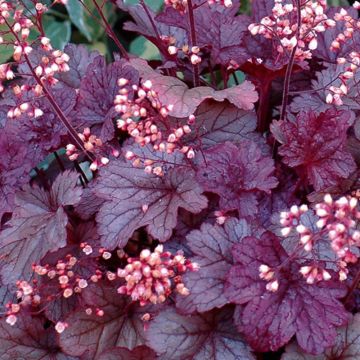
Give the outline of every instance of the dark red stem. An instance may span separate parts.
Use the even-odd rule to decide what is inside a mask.
[[[197,45],[196,29],[195,26],[194,11],[193,7],[192,0],[187,0],[188,6],[188,13],[190,28],[190,39],[191,47]],[[199,68],[198,64],[193,64],[193,77],[194,87],[199,86],[200,84],[199,72]]]
[[[258,131],[262,133],[268,129],[269,119],[269,109],[270,95],[271,83],[272,85],[272,80],[268,81],[265,81],[265,82],[261,84],[261,87],[259,91],[259,102],[257,111],[258,125]]]
[[[280,120],[284,120],[286,116],[287,105],[289,93],[290,82],[295,59],[295,56],[297,48],[297,43],[292,50],[289,61],[287,67],[285,76],[283,93],[281,111],[280,116]],[[296,0],[297,14],[297,40],[299,40],[299,32],[301,24],[301,5],[300,0]]]
[[[108,36],[114,41],[120,52],[123,58],[129,60],[129,56],[126,50],[123,45],[122,45],[114,32],[111,27],[103,13],[103,12],[99,5],[98,5],[96,0],[93,0],[94,5],[96,8],[105,26]]]
[[[358,271],[348,291],[345,299],[344,302],[345,304],[348,301],[351,295],[359,283],[360,279],[360,271]]]
[[[59,106],[51,93],[35,72],[28,57],[28,55],[24,54],[24,58],[31,72],[33,77],[38,84],[42,87],[44,94],[50,103],[53,109],[56,113],[63,124],[66,128],[73,143],[86,154],[87,154],[89,158],[93,161],[95,160],[95,157],[85,149],[83,143],[79,137],[78,134],[69,121]],[[12,33],[16,39],[19,44],[22,44],[17,34],[13,30],[10,24],[9,24],[5,18],[5,23]]]

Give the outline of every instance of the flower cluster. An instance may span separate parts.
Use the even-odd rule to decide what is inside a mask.
[[[344,65],[344,70],[338,77],[340,80],[340,85],[336,86],[332,85],[327,88],[329,92],[326,97],[326,103],[333,104],[340,106],[343,104],[342,97],[347,95],[349,90],[349,84],[354,78],[360,64],[360,53],[357,51],[351,51],[344,56],[337,58],[337,63],[343,65]],[[342,8],[339,12],[335,13],[334,20],[344,23],[344,30],[338,34],[334,40],[332,41],[330,49],[336,53],[349,41],[353,38],[355,32],[359,31],[360,23],[359,19],[354,19],[348,12],[348,11]],[[354,8],[359,8],[359,4],[354,3]]]
[[[318,44],[317,38],[317,34],[325,31],[329,28],[335,26],[335,20],[329,19],[325,13],[326,5],[326,1],[322,0],[318,1],[305,1],[299,10],[292,3],[283,4],[283,0],[276,0],[272,12],[272,16],[267,16],[261,19],[260,23],[251,23],[248,28],[252,35],[260,34],[266,38],[276,40],[277,44],[276,48],[279,53],[289,55],[292,50],[295,49],[294,59],[298,61],[303,61],[307,59],[311,59],[312,55],[311,51],[316,49]]]
[[[30,284],[26,281],[18,281],[16,284],[18,290],[16,294],[17,295],[18,303],[10,303],[6,304],[7,311],[6,314],[6,321],[9,325],[13,326],[17,321],[17,315],[20,311],[22,307],[31,305],[35,306],[40,303],[41,298],[36,292],[35,288]]]
[[[90,170],[95,171],[101,166],[107,165],[109,162],[109,158],[106,156],[104,156],[104,153],[109,152],[115,157],[119,157],[119,151],[112,147],[108,145],[104,145],[101,139],[96,136],[97,135],[91,134],[91,129],[87,127],[83,129],[83,133],[78,133],[79,139],[83,142],[83,146],[86,152],[90,153],[94,155],[94,159],[90,165]],[[69,160],[73,161],[77,160],[81,153],[74,144],[67,144],[66,149],[66,154],[69,158]]]
[[[120,130],[125,131],[141,146],[151,144],[154,150],[164,152],[171,154],[177,149],[186,155],[190,159],[195,156],[194,150],[190,147],[181,145],[181,138],[192,131],[190,127],[194,122],[196,118],[192,115],[190,116],[187,124],[178,127],[174,129],[167,129],[168,119],[168,114],[172,106],[163,106],[160,101],[157,94],[152,88],[152,84],[150,80],[145,81],[139,86],[134,84],[131,88],[136,93],[134,98],[129,97],[128,79],[121,78],[117,81],[120,88],[119,93],[115,99],[115,110],[121,114],[120,118],[117,122],[117,126]],[[128,160],[132,160],[134,166],[138,167],[143,165],[146,172],[155,174],[161,176],[163,173],[162,168],[158,166],[153,166],[154,161],[150,159],[141,159],[130,150],[125,155]]]
[[[7,311],[6,314],[6,322],[12,326],[16,323],[18,313],[24,308],[40,306],[40,304],[46,306],[44,302],[49,302],[61,297],[66,299],[80,293],[91,283],[96,283],[105,278],[111,281],[116,278],[116,274],[109,271],[104,272],[99,269],[96,269],[86,277],[80,275],[78,266],[86,262],[86,258],[95,252],[99,259],[107,260],[111,258],[111,253],[102,248],[94,248],[85,242],[80,244],[82,251],[78,257],[69,254],[63,259],[58,260],[55,265],[51,265],[47,264],[43,266],[38,264],[33,264],[33,271],[37,276],[47,278],[41,282],[37,279],[33,280],[32,284],[26,281],[17,281],[16,285],[18,290],[16,291],[17,303],[11,303],[6,304]],[[55,327],[56,331],[60,333],[67,327],[66,323],[58,322]],[[96,308],[94,313],[98,316],[103,316],[103,310]],[[93,313],[92,308],[87,308],[85,313],[89,314]],[[52,291],[50,295],[45,291],[48,286]]]
[[[118,269],[117,274],[119,278],[125,279],[126,285],[118,287],[118,293],[130,295],[133,301],[139,301],[142,306],[151,303],[155,304],[164,302],[169,297],[173,290],[172,279],[175,284],[176,292],[185,296],[189,294],[189,290],[185,286],[182,281],[182,274],[189,270],[192,271],[197,271],[199,267],[196,263],[186,260],[182,252],[178,251],[176,255],[173,255],[169,252],[163,252],[163,245],[158,245],[153,252],[147,249],[142,250],[138,258],[127,258],[128,263],[124,269]]]
[[[59,82],[55,77],[56,74],[69,71],[68,60],[69,62],[69,56],[61,51],[53,49],[50,43],[50,39],[44,36],[39,36],[40,48],[43,56],[39,56],[38,65],[34,64],[34,59],[30,59],[29,56],[33,49],[33,44],[29,43],[28,38],[30,34],[30,30],[35,27],[42,35],[43,33],[40,25],[24,15],[24,8],[20,7],[15,7],[13,3],[1,1],[0,6],[0,24],[3,24],[8,29],[2,34],[10,36],[10,40],[6,41],[14,46],[13,58],[16,63],[21,64],[25,62],[36,83],[28,83],[22,86],[16,85],[13,89],[18,101],[18,105],[8,111],[8,118],[16,118],[26,113],[29,117],[38,117],[44,114],[42,110],[31,104],[38,97],[43,95],[44,86],[48,85],[51,86]],[[3,81],[14,79],[15,75],[10,64],[3,64],[0,68],[0,92],[4,90]],[[38,17],[47,10],[46,6],[40,3],[36,3],[35,10]],[[4,42],[3,37],[0,37],[0,44]]]
[[[358,259],[358,254],[356,251],[360,246],[360,232],[357,228],[360,220],[360,209],[358,203],[358,199],[354,197],[342,197],[335,202],[329,194],[324,197],[324,202],[316,205],[316,213],[320,219],[317,221],[317,227],[321,230],[326,233],[331,243],[332,250],[334,251],[339,259],[340,275],[340,279],[346,279],[348,271],[347,266],[348,263],[356,263]]]
[[[201,54],[201,48],[198,46],[193,46],[190,48],[188,44],[185,44],[180,48],[175,45],[176,40],[172,37],[164,36],[162,39],[167,47],[168,53],[171,55],[176,55],[181,52],[181,54],[188,58],[191,63],[191,64],[196,65],[202,62]]]
[[[290,212],[281,212],[280,215],[280,223],[283,228],[282,228],[281,232],[283,236],[287,236],[292,231],[293,227],[299,225],[301,215],[308,211],[308,206],[306,205],[302,205],[299,207],[295,205],[294,205],[290,208]]]
[[[268,282],[266,285],[266,289],[271,292],[275,292],[278,290],[279,286],[279,282],[275,277],[275,269],[270,268],[269,266],[265,264],[261,264],[259,267],[259,277],[264,280]]]
[[[360,212],[357,198],[349,196],[333,200],[330,194],[324,196],[324,201],[315,205],[315,211],[318,218],[316,226],[319,230],[315,232],[302,222],[301,215],[311,210],[305,205],[299,206],[292,206],[289,212],[282,212],[280,215],[280,223],[283,227],[281,231],[283,236],[288,236],[293,229],[298,233],[301,246],[307,252],[311,252],[316,242],[323,241],[330,241],[332,250],[334,251],[338,260],[336,263],[339,273],[339,280],[346,280],[348,272],[347,265],[350,263],[356,263],[358,259],[358,249],[360,246],[360,232],[358,228],[360,217]],[[331,278],[330,274],[320,266],[316,265],[307,265],[301,267],[300,272],[306,278],[308,283],[314,283],[315,281],[328,280]]]
[[[40,64],[34,68],[29,64],[34,75],[37,80],[37,83],[33,85],[28,84],[20,86],[16,85],[12,88],[17,97],[19,104],[15,107],[9,110],[7,114],[8,118],[16,118],[24,114],[26,114],[31,117],[38,117],[43,115],[43,111],[31,104],[38,97],[43,96],[43,86],[47,84],[51,86],[56,84],[58,81],[55,77],[56,74],[63,72],[69,71],[68,60],[69,62],[69,56],[61,51],[55,50],[50,52],[46,55],[42,56]],[[8,67],[5,74],[7,78],[11,77],[11,71]],[[52,49],[48,38],[41,38],[46,40],[47,48]],[[32,100],[26,101],[22,100],[25,98],[29,98]]]

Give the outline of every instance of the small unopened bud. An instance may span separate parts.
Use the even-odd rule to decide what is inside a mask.
[[[278,290],[279,286],[279,284],[277,280],[276,280],[269,282],[266,286],[266,290],[273,292],[276,292]]]
[[[34,111],[34,118],[37,118],[43,115],[44,114],[42,110],[38,108],[37,107]]]
[[[168,52],[170,55],[174,55],[177,54],[178,50],[179,49],[175,46],[169,46],[168,48]]]
[[[122,78],[118,79],[118,85],[120,86],[124,86],[128,84],[129,80],[125,78]]]
[[[150,80],[146,80],[142,85],[145,89],[150,90],[152,87],[152,82]]]
[[[291,227],[285,227],[281,229],[281,235],[285,237],[289,235],[291,231]]]
[[[192,54],[190,58],[191,63],[194,65],[196,65],[200,63],[201,61],[201,57],[195,54]]]
[[[333,95],[329,93],[328,95],[327,93],[326,99],[326,103],[331,104],[333,103]]]
[[[331,276],[329,272],[325,270],[322,271],[322,276],[325,281],[327,281],[331,279]]]
[[[12,326],[16,324],[15,323],[17,322],[17,317],[14,315],[12,314],[6,317],[6,323]]]
[[[310,50],[315,50],[317,48],[318,44],[317,39],[315,38],[313,38],[310,42],[308,46]]]
[[[78,286],[82,289],[86,288],[88,286],[88,282],[84,279],[80,279],[78,283]]]
[[[191,148],[187,153],[187,158],[189,159],[193,159],[195,157],[195,153]]]
[[[73,290],[70,288],[68,288],[64,290],[63,294],[64,298],[68,298],[73,294]]]
[[[55,330],[60,334],[65,330],[68,325],[67,323],[61,322],[57,322],[55,326]]]

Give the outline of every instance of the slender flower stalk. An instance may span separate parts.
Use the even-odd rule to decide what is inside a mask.
[[[188,0],[187,3],[188,16],[189,20],[190,30],[190,42],[191,48],[193,48],[197,46],[196,28],[194,16],[194,10],[192,2],[192,0]],[[193,79],[194,87],[196,87],[200,85],[199,67],[197,60],[193,57],[192,56],[191,61],[193,65]]]

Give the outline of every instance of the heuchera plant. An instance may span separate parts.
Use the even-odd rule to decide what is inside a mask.
[[[160,60],[150,61],[132,56],[123,45],[102,12],[106,1],[93,1],[98,21],[117,48],[111,61],[82,45],[67,45],[63,51],[54,48],[44,32],[42,16],[54,7],[66,6],[67,0],[50,2],[0,0],[0,47],[14,47],[11,61],[0,66],[0,262],[2,317],[0,323],[0,359],[44,359],[149,360],[360,359],[359,295],[360,217],[360,95],[360,35],[359,2],[345,8],[328,7],[325,0],[253,0],[250,15],[241,12],[238,0],[166,0],[157,14],[142,0],[135,6],[121,0],[107,2],[130,16],[123,29],[144,36],[158,48]]]

